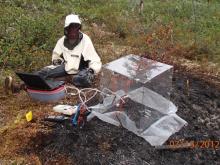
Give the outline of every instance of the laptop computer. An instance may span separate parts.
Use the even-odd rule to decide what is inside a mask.
[[[64,81],[54,81],[49,79],[47,80],[43,79],[40,75],[32,73],[22,73],[16,72],[16,75],[26,84],[28,88],[38,90],[53,90],[64,84]]]

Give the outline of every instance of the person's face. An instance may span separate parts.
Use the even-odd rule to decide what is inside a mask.
[[[79,35],[80,25],[78,24],[72,24],[68,27],[67,32],[68,30],[67,36],[68,34],[68,39],[73,40],[77,39]]]

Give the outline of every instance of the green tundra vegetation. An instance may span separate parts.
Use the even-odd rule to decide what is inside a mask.
[[[117,37],[101,37],[91,36],[95,45],[103,44],[110,41],[115,44],[126,46],[135,47],[143,53],[149,54],[159,60],[172,55],[178,57],[184,58],[198,62],[207,61],[215,63],[220,66],[220,1],[216,0],[144,0],[144,6],[143,11],[139,12],[138,0],[37,0],[0,0],[0,67],[6,70],[24,69],[29,71],[37,69],[50,63],[51,53],[56,43],[57,39],[63,35],[63,24],[66,14],[75,13],[79,14],[83,21],[83,29],[89,31],[92,24],[97,25],[96,29],[100,27],[105,31],[113,34]],[[101,58],[106,58],[102,54]]]

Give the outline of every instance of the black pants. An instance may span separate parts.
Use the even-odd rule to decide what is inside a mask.
[[[73,85],[81,87],[87,87],[91,86],[92,82],[94,78],[94,74],[90,73],[87,68],[82,68],[78,73],[73,76],[72,83]],[[68,76],[68,74],[65,70],[65,66],[64,63],[53,68],[47,67],[44,68],[39,71],[35,72],[45,79],[53,78],[57,78],[61,77]]]

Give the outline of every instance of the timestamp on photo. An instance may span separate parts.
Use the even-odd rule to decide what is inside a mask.
[[[197,149],[215,149],[215,150],[220,148],[220,140],[208,140],[210,139],[206,140],[187,140],[181,139],[179,140],[170,140],[168,144],[170,147],[175,148],[179,148],[179,147],[188,145],[190,147],[188,148]]]

